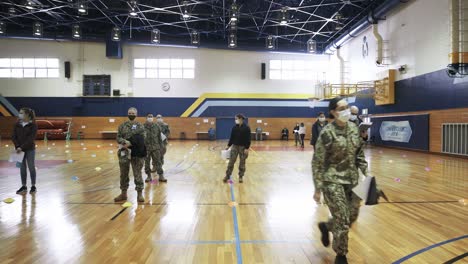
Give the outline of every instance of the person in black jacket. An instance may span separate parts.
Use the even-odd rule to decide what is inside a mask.
[[[314,124],[312,128],[312,137],[310,143],[314,148],[315,150],[315,146],[319,135],[323,127],[325,127],[328,123],[323,112],[320,112],[317,118],[317,120]]]
[[[24,152],[24,157],[21,166],[20,170],[22,186],[16,193],[19,194],[23,194],[27,193],[27,166],[29,169],[32,186],[30,190],[30,194],[36,193],[37,189],[35,185],[36,183],[35,155],[35,140],[37,132],[37,126],[35,122],[35,113],[33,109],[27,108],[21,108],[19,112],[19,119],[14,128],[12,139],[17,153]]]
[[[245,117],[241,114],[237,114],[235,117],[235,121],[236,125],[232,129],[227,149],[231,148],[230,158],[226,172],[226,176],[223,178],[223,182],[227,182],[231,175],[238,155],[240,157],[239,170],[239,182],[242,183],[243,179],[246,169],[245,163],[248,156],[250,146],[251,142],[251,131],[249,126],[244,123]]]
[[[293,130],[295,141],[295,146],[299,145],[298,144],[299,141],[300,143],[299,132],[299,123],[296,123],[295,128],[294,126]]]

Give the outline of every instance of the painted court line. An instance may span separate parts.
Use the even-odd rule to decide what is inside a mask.
[[[126,207],[122,209],[115,215],[109,220],[113,221],[114,220],[128,208]]]
[[[468,252],[467,252],[463,254],[458,256],[443,263],[444,264],[451,264],[463,259],[467,257],[468,257]]]
[[[419,250],[404,257],[392,263],[393,264],[399,264],[412,258],[418,255],[437,247],[460,240],[468,238],[468,234],[463,236],[451,239],[435,244]]]
[[[236,206],[233,206],[232,209],[234,226],[235,238],[236,248],[237,262],[238,264],[242,264],[243,263],[242,259],[241,244],[239,231],[237,217]],[[233,185],[231,182],[230,186],[231,196],[231,201],[235,203],[235,199]]]

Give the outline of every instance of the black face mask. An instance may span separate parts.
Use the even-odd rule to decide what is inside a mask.
[[[133,121],[136,117],[135,115],[128,115],[129,120]]]

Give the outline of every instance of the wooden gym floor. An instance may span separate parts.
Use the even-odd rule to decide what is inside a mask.
[[[2,140],[0,148],[0,199],[15,198],[12,204],[0,202],[0,263],[249,263],[333,263],[335,255],[331,248],[324,248],[319,241],[318,222],[328,218],[327,206],[317,204],[312,200],[313,188],[310,162],[313,153],[309,145],[303,150],[294,147],[292,141],[271,141],[253,142],[253,149],[247,162],[247,171],[244,183],[239,185],[236,175],[233,185],[221,183],[227,163],[218,154],[227,142],[191,141],[172,141],[166,159],[165,170],[169,183],[145,185],[146,204],[137,205],[132,176],[128,199],[134,205],[126,209],[112,201],[119,192],[119,172],[115,142],[102,140],[38,142],[36,157],[38,194],[21,196],[14,193],[20,186],[19,169],[7,161],[12,143]],[[363,206],[358,220],[350,232],[349,263],[468,263],[468,163],[465,159],[374,147],[367,147],[366,154],[372,174],[376,175],[380,186],[391,200],[372,207]]]

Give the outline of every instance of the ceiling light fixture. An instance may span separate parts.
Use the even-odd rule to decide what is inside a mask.
[[[133,0],[131,1],[129,1],[129,16],[134,17],[135,17],[139,14],[137,12],[138,10],[137,1]]]
[[[81,29],[79,25],[73,25],[72,30],[72,37],[75,39],[81,39]]]
[[[228,39],[229,44],[228,45],[229,48],[236,48],[237,46],[237,37],[235,33],[236,32],[230,32]]]
[[[288,7],[283,7],[281,11],[280,18],[280,24],[283,25],[287,25],[288,21]]]
[[[239,12],[238,7],[235,1],[234,1],[232,5],[231,4],[230,13],[230,21],[237,22],[239,19]]]
[[[275,49],[275,41],[276,39],[273,35],[269,35],[266,39],[266,48],[271,50]]]
[[[34,22],[33,25],[33,35],[36,36],[41,37],[43,33],[43,27],[42,23],[38,22]]]
[[[191,33],[191,43],[194,45],[198,45],[200,42],[200,36],[198,32],[194,30]]]
[[[186,20],[190,19],[191,16],[190,15],[188,8],[188,2],[186,1],[185,0],[182,4],[181,12],[182,10],[181,18],[182,20]]]
[[[31,10],[35,9],[33,1],[28,1],[30,0],[26,1],[26,8],[30,10]]]
[[[316,53],[317,49],[317,45],[316,40],[315,42],[312,38],[307,41],[307,52],[312,53]]]
[[[2,35],[6,33],[6,23],[2,21],[0,21],[0,34],[2,34]]]
[[[85,1],[78,1],[77,4],[77,10],[80,15],[85,15],[89,12],[88,11],[87,5]]]
[[[157,29],[153,29],[151,33],[151,42],[157,44],[161,43],[160,42],[160,31]]]
[[[120,28],[116,27],[115,26],[112,30],[112,41],[120,41],[121,39],[121,32]]]

